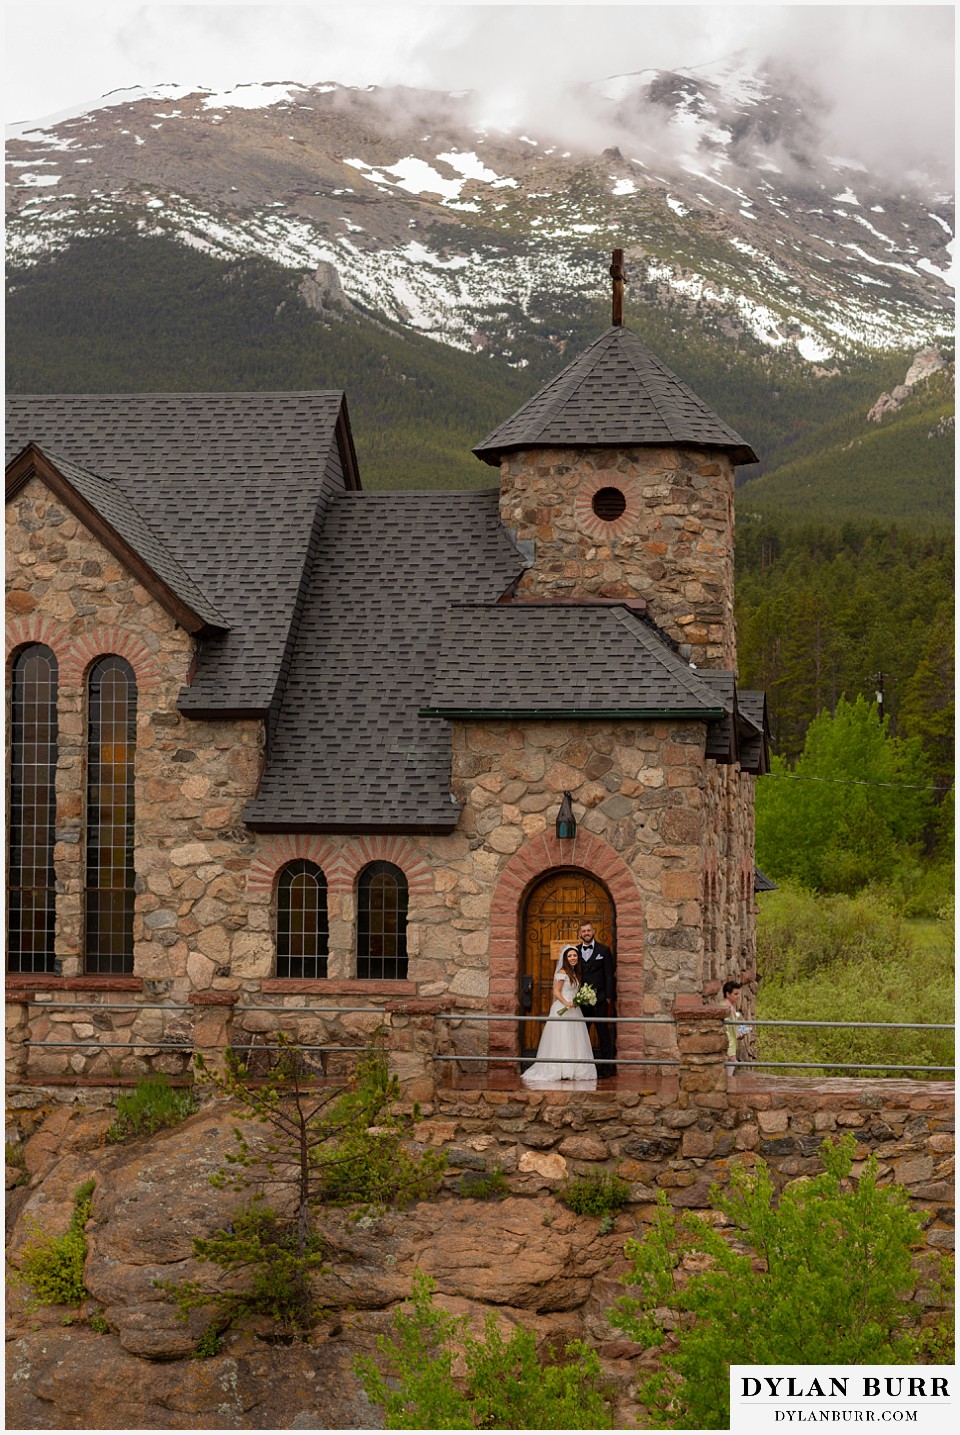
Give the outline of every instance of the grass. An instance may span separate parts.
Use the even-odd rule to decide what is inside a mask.
[[[939,919],[899,919],[877,894],[855,898],[820,898],[788,888],[767,898],[761,911],[759,968],[767,978],[761,982],[756,1015],[761,1020],[952,1024],[954,1019],[954,942],[952,925]],[[816,1061],[877,1067],[869,1075],[951,1080],[952,1071],[922,1070],[931,1067],[954,1067],[954,1031],[862,1028],[757,1028],[758,1064],[768,1061],[815,1063],[796,1072],[800,1075],[831,1074]],[[855,945],[848,939],[853,928],[858,936]]]
[[[164,1075],[158,1074],[141,1078],[132,1092],[120,1094],[117,1104],[117,1117],[106,1132],[108,1141],[119,1143],[150,1135],[160,1129],[175,1126],[199,1108],[192,1089],[180,1090],[172,1088]]]

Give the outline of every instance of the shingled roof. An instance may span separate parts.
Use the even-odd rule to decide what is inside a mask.
[[[499,523],[498,492],[461,492],[411,492],[340,494],[331,502],[305,602],[297,642],[267,768],[258,794],[243,813],[250,826],[268,830],[450,830],[459,816],[450,791],[451,741],[449,724],[418,715],[430,689],[437,630],[447,609],[456,601],[494,602],[515,580],[525,565]]]
[[[158,580],[155,589],[163,602],[168,593],[175,602],[168,604],[180,622],[186,621],[191,631],[210,629],[226,630],[229,625],[196,585],[162,540],[154,533],[116,483],[105,480],[63,457],[31,443],[23,454],[23,462],[14,466],[15,480],[8,484],[8,497],[13,496],[20,485],[36,473],[66,499],[81,520],[94,525],[98,533],[128,561],[131,557]]]
[[[311,393],[143,394],[10,396],[6,427],[8,459],[31,443],[54,456],[56,465],[116,529],[118,524],[148,558],[148,532],[156,543],[150,562],[162,565],[165,557],[204,600],[226,630],[203,638],[197,676],[181,697],[180,708],[192,716],[239,715],[264,716],[276,709],[295,636],[303,587],[330,495],[360,485],[342,392]]]
[[[713,412],[625,326],[614,325],[601,335],[592,345],[472,451],[487,463],[497,465],[503,452],[534,447],[582,447],[687,445],[726,450],[735,465],[758,461],[752,447]]]
[[[456,607],[444,615],[439,626],[433,680],[422,712],[443,717],[586,719],[614,716],[620,718],[687,717],[710,721],[724,718],[723,705],[693,670],[670,650],[650,627],[625,607],[590,603],[553,606],[510,603],[491,606]]]

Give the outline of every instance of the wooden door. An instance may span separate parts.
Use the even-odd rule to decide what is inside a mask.
[[[549,872],[531,891],[525,907],[523,925],[521,988],[522,1009],[533,1015],[546,1015],[551,1003],[554,971],[562,946],[578,940],[580,923],[588,920],[592,923],[598,940],[613,947],[615,916],[612,900],[600,881],[579,870]],[[542,1023],[527,1021],[521,1023],[521,1052],[526,1056],[535,1054],[543,1028]],[[524,999],[525,991],[530,1005]]]

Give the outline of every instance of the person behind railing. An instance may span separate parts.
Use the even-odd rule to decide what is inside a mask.
[[[522,1081],[529,1084],[552,1083],[564,1080],[596,1083],[597,1076],[587,1025],[581,1008],[576,999],[579,990],[584,985],[577,947],[571,944],[564,949],[554,975],[553,993],[554,999],[550,1009],[550,1018],[544,1025],[534,1063],[522,1074]]]
[[[742,989],[740,983],[734,980],[728,980],[723,984],[722,993],[727,1013],[727,1076],[733,1074],[738,1058],[738,1043],[750,1035],[750,1026],[744,1023],[742,1014],[738,1008]]]
[[[582,972],[581,982],[592,987],[597,994],[595,1003],[582,1007],[588,1025],[595,1022],[599,1049],[598,1076],[602,1078],[615,1075],[616,1028],[613,1023],[597,1019],[612,1015],[612,1008],[615,998],[615,960],[611,948],[595,940],[594,929],[590,921],[584,921],[579,928],[580,941],[578,948]]]

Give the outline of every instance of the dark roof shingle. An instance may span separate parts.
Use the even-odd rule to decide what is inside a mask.
[[[613,326],[472,451],[487,463],[497,464],[504,451],[535,447],[688,445],[728,450],[734,464],[757,462],[752,447],[726,424],[624,326]]]
[[[439,625],[434,673],[423,711],[438,715],[525,716],[588,718],[614,714],[625,716],[684,715],[705,719],[723,715],[721,702],[688,666],[663,643],[649,625],[623,607],[592,603],[553,606],[506,603],[483,606],[455,607],[443,616]]]
[[[10,396],[7,412],[8,459],[31,442],[116,488],[230,629],[203,642],[196,678],[180,702],[189,714],[266,713],[276,702],[296,620],[310,547],[330,494],[357,482],[343,396],[340,392],[307,393],[135,394]]]
[[[446,722],[418,716],[429,689],[436,642],[435,629],[452,602],[495,601],[520,574],[524,562],[500,526],[497,491],[426,493],[406,492],[337,495],[329,506],[268,763],[260,789],[243,816],[257,828],[446,830],[454,827],[459,813],[450,793],[450,729]]]

